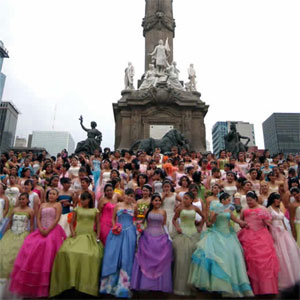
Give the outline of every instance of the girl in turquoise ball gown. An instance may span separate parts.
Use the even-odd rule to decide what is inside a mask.
[[[233,229],[229,224],[230,219],[237,223],[242,227],[246,226],[246,223],[236,218],[227,207],[230,205],[230,195],[226,193],[222,193],[220,197],[220,203],[215,202],[211,204],[210,209],[211,216],[210,227],[201,235],[201,239],[197,244],[197,248],[193,254],[190,269],[189,278],[188,282],[199,289],[211,292],[217,292],[221,293],[223,297],[246,297],[253,296],[253,294],[247,274],[242,248]]]

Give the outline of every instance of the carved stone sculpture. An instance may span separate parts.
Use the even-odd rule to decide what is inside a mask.
[[[155,48],[152,53],[149,53],[150,56],[152,56],[152,62],[155,66],[156,67],[159,74],[163,74],[167,66],[168,67],[169,66],[168,59],[169,54],[167,53],[171,50],[170,49],[168,45],[168,41],[167,39],[165,45],[163,44],[163,40],[159,40],[159,43]]]
[[[235,123],[231,123],[230,128],[230,130],[228,134],[224,136],[225,144],[225,149],[230,152],[232,152],[233,157],[237,157],[238,153],[241,152],[246,152],[248,148],[247,146],[251,138],[240,135],[237,131]],[[247,139],[247,140],[246,144],[243,144],[240,140],[242,139]]]
[[[184,90],[184,89],[179,80],[179,71],[176,66],[176,62],[173,62],[172,65],[167,68],[168,77],[167,82],[170,87],[177,89]]]
[[[83,118],[81,115],[79,119],[80,120],[80,124],[83,130],[87,132],[87,139],[78,143],[75,152],[77,154],[81,152],[84,152],[89,154],[93,154],[95,149],[99,149],[101,144],[102,138],[102,134],[97,128],[96,130],[97,124],[97,123],[93,121],[91,123],[91,129],[88,129],[84,127],[83,122]]]
[[[173,146],[177,146],[180,151],[184,146],[184,148],[189,149],[189,144],[187,140],[185,138],[182,133],[175,129],[172,129],[164,135],[162,139],[158,140],[151,138],[144,139],[136,141],[131,147],[131,151],[142,150],[148,152],[154,152],[155,148],[159,147],[160,148],[162,153],[170,152]]]
[[[125,90],[134,90],[134,79],[135,71],[133,66],[131,62],[128,62],[128,66],[125,70],[124,82],[125,86]]]
[[[196,86],[196,79],[195,81],[196,76],[196,72],[194,68],[194,65],[192,64],[190,64],[190,67],[188,69],[188,78],[190,81],[184,85],[186,85],[186,90],[189,91],[197,91]]]
[[[156,71],[153,64],[149,64],[149,70],[145,73],[144,80],[139,89],[141,90],[143,89],[147,89],[151,87],[155,87],[157,83],[158,77],[156,75]]]

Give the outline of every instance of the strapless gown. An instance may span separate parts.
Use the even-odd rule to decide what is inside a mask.
[[[113,234],[111,230],[110,231],[106,241],[101,278],[100,293],[106,294],[110,294],[116,297],[128,298],[131,297],[130,284],[136,244],[136,229],[133,223],[133,210],[122,209],[117,212],[117,222],[122,224],[122,232],[118,235]]]
[[[38,229],[27,236],[21,248],[15,261],[12,273],[12,278],[10,286],[10,291],[19,295],[26,297],[48,297],[49,295],[50,276],[53,264],[56,254],[61,246],[66,237],[65,233],[61,226],[57,224],[49,233],[46,237],[42,236]],[[56,209],[52,207],[46,207],[41,210],[41,223],[42,227],[47,228],[53,224],[56,216]]]
[[[246,262],[248,275],[250,280],[253,291],[255,295],[264,294],[278,294],[278,280],[279,264],[272,237],[264,223],[263,220],[271,220],[271,214],[264,208],[249,209],[251,208],[243,210],[244,219],[250,228],[244,228],[238,232],[238,238],[244,250],[244,254]]]
[[[139,240],[137,253],[136,253],[133,267],[131,283],[131,288],[135,290],[145,290],[160,291],[168,293],[172,293],[172,274],[171,267],[173,256],[172,244],[167,235],[164,229],[163,224],[164,219],[163,215],[150,212],[147,219],[147,227],[143,232]]]
[[[230,216],[230,212],[219,212],[215,223],[201,235],[201,239],[197,244],[197,248],[192,256],[191,267],[189,277],[189,283],[202,290],[221,293],[223,297],[249,297],[253,295],[247,274],[246,267],[243,255],[243,250],[238,240],[235,232],[229,224]],[[211,205],[211,211],[222,209],[223,205],[220,203]]]
[[[100,222],[100,235],[99,237],[103,245],[105,246],[107,237],[112,227],[112,218],[114,209],[116,204],[113,204],[109,202],[107,202],[102,209],[102,211],[99,222]]]

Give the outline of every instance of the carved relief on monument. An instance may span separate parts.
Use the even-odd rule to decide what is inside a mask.
[[[157,11],[155,14],[148,17],[145,17],[143,20],[142,25],[144,29],[143,33],[145,37],[146,32],[151,30],[151,29],[155,28],[161,31],[163,26],[174,34],[175,30],[175,25],[176,27],[175,21],[174,19],[167,16],[161,11]]]

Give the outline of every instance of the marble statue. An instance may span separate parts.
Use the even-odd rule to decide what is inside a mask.
[[[224,136],[225,144],[225,149],[230,152],[232,152],[233,157],[237,157],[238,153],[241,152],[246,152],[248,148],[247,146],[250,141],[250,138],[241,135],[237,132],[236,125],[235,123],[231,123],[230,128],[230,130],[228,134]],[[246,144],[243,144],[240,140],[242,139],[247,139],[247,140]]]
[[[125,70],[124,82],[125,86],[125,90],[134,90],[134,86],[133,83],[134,83],[134,79],[135,71],[133,66],[131,62],[128,62],[128,66]]]
[[[179,75],[180,71],[177,69],[176,65],[177,65],[175,61],[166,69],[168,76],[167,82],[169,86],[174,88],[177,89],[184,90],[184,89],[179,80]]]
[[[158,77],[156,75],[156,70],[153,64],[149,64],[149,68],[147,72],[145,74],[143,82],[140,87],[139,90],[151,88],[149,87],[155,87],[157,83]]]
[[[88,154],[93,154],[95,149],[99,149],[101,144],[102,138],[102,134],[97,128],[96,130],[97,124],[97,123],[93,121],[91,123],[91,129],[88,129],[84,127],[83,122],[83,118],[81,115],[79,119],[80,120],[80,124],[83,130],[87,132],[87,139],[78,143],[75,152],[77,154],[81,152],[84,152]]]
[[[149,153],[154,152],[155,148],[160,148],[162,153],[166,153],[171,151],[172,146],[177,146],[180,152],[182,147],[189,150],[189,144],[187,140],[185,138],[183,134],[176,129],[172,129],[165,134],[162,139],[158,139],[148,138],[139,140],[134,143],[130,149],[130,150],[134,151],[137,150],[141,150],[145,151]]]
[[[169,66],[168,59],[169,54],[170,50],[168,43],[168,39],[167,38],[165,45],[163,44],[163,40],[159,40],[159,43],[155,48],[152,53],[147,54],[151,56],[152,56],[152,62],[155,66],[156,67],[159,74],[163,74],[167,67]]]
[[[188,69],[188,79],[191,80],[187,83],[186,84],[186,89],[189,91],[197,91],[196,86],[196,79],[195,81],[196,76],[196,72],[194,68],[194,65],[192,64],[190,64],[190,67]]]

